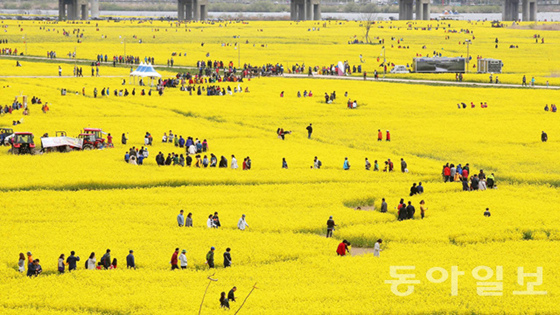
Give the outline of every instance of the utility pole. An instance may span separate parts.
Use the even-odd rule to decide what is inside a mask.
[[[240,35],[237,36],[238,40],[237,42],[238,42],[237,46],[238,52],[238,67],[240,70],[240,44],[241,46],[240,39]]]
[[[466,39],[465,42],[467,45],[467,50],[466,67],[466,73],[468,73],[469,69],[469,45],[472,43],[470,39]]]
[[[384,71],[383,78],[385,78],[387,65],[386,62],[386,57],[385,50],[386,52],[385,46],[384,44],[383,49],[383,55],[384,59],[383,57],[384,62],[383,63],[384,67]]]

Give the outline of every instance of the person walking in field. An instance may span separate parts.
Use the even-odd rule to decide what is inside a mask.
[[[58,66],[58,70],[59,78],[62,74],[62,70],[61,66]]]
[[[407,219],[414,219],[415,209],[413,205],[411,204],[411,200],[410,202],[409,200],[408,205],[406,208]]]
[[[210,214],[207,221],[207,227],[209,228],[213,228],[215,227],[214,225],[213,216],[214,215]]]
[[[490,217],[491,215],[490,210],[489,212],[489,208],[486,208],[486,212],[485,210],[484,215],[486,217]]]
[[[391,141],[391,137],[390,132],[388,129],[386,132],[386,141]]]
[[[186,254],[187,251],[184,248],[178,258],[179,262],[180,260],[180,265],[181,269],[186,269],[188,265]]]
[[[345,170],[349,170],[350,168],[350,164],[347,157],[345,157],[345,160],[343,164],[343,169]]]
[[[526,76],[524,75],[522,79],[522,86],[527,86],[526,80]]]
[[[237,160],[233,154],[231,157],[231,169],[235,169],[234,170],[238,168],[238,165]]]
[[[231,301],[236,302],[235,293],[235,291],[238,289],[234,286],[228,293],[228,297],[227,295],[229,301]]]
[[[422,199],[420,203],[421,219],[424,219],[425,215],[425,211],[429,210],[427,209],[429,208],[425,207],[425,201],[423,200]]]
[[[380,251],[382,251],[380,247],[381,243],[382,243],[382,239],[378,239],[374,246],[374,251],[373,253],[374,257],[380,257]]]
[[[331,215],[327,221],[327,232],[326,236],[327,238],[332,237],[333,232],[336,225],[333,219],[333,215],[332,217]]]
[[[380,211],[382,213],[386,213],[388,210],[388,206],[385,200],[385,198],[382,198],[382,201]]]
[[[231,249],[229,248],[227,248],[223,255],[224,259],[224,268],[231,267],[232,263],[232,261],[231,252],[230,254]]]
[[[311,135],[313,131],[312,125],[310,122],[309,126],[306,127],[306,129],[308,133],[308,139],[312,138],[311,137]]]
[[[320,169],[322,165],[322,162],[317,158],[319,157],[315,156],[314,161],[313,168],[318,169]]]
[[[186,218],[185,221],[185,227],[193,227],[192,213],[189,213]]]
[[[19,256],[18,265],[18,269],[20,273],[26,272],[25,271],[25,257],[23,253],[20,253]]]
[[[543,142],[547,142],[548,138],[547,134],[543,131],[542,132],[541,137],[541,141]]]
[[[345,256],[346,254],[350,252],[349,246],[351,245],[348,241],[344,240],[338,245],[338,246],[336,251],[338,256]]]
[[[104,268],[105,269],[109,269],[109,268],[111,264],[111,260],[110,249],[107,249],[106,253],[101,259],[101,263]]]
[[[173,254],[170,262],[171,264],[171,270],[178,269],[178,262],[179,248],[176,248],[176,249]]]
[[[229,309],[230,308],[229,304],[229,300],[227,299],[226,294],[225,292],[221,292],[220,301],[219,299],[221,308]]]
[[[243,231],[249,226],[247,222],[246,221],[245,216],[246,218],[245,214],[242,214],[242,217],[239,219],[238,224],[238,229]]]
[[[221,227],[221,224],[218,216],[218,212],[215,212],[212,218],[213,222],[215,228],[217,228]]]
[[[85,264],[86,269],[90,270],[94,270],[96,269],[96,265],[97,261],[95,257],[95,253],[93,252],[92,252],[89,257],[87,261],[86,262],[86,266]]]
[[[214,268],[214,255],[215,247],[211,247],[210,251],[207,253],[206,258],[206,262],[209,267],[210,268]]]
[[[383,135],[380,129],[378,129],[378,141],[382,141],[383,139]]]
[[[129,250],[129,255],[127,255],[126,259],[127,265],[127,269],[136,269],[135,258],[133,254],[133,250]]]
[[[405,159],[401,158],[401,170],[403,173],[407,171],[407,163],[403,160]]]
[[[177,217],[178,226],[181,227],[185,226],[184,225],[184,217],[183,215],[184,211],[182,210],[180,210],[180,212],[178,216]]]
[[[65,255],[63,254],[61,254],[58,260],[58,270],[60,274],[63,274],[65,271],[65,267],[67,264],[64,260]]]
[[[68,265],[68,271],[71,271],[76,270],[77,265],[77,261],[80,261],[80,257],[79,256],[75,256],[75,251],[71,251],[71,255],[67,258],[66,262]]]

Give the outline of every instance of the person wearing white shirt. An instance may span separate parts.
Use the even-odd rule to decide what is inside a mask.
[[[231,164],[231,168],[233,169],[237,169],[238,167],[237,161],[234,155],[232,155]]]
[[[184,249],[183,248],[182,252],[178,258],[178,259],[180,262],[181,269],[186,269],[187,267],[187,259],[185,253],[186,255],[186,250]]]
[[[87,269],[90,270],[95,270],[97,261],[96,262],[95,253],[91,253],[91,254],[88,260],[87,261]]]
[[[245,214],[243,214],[238,223],[238,227],[240,230],[244,230],[249,226],[247,222],[245,220]]]
[[[188,150],[190,155],[195,155],[197,152],[196,146],[194,144],[188,147],[190,148]]]
[[[207,226],[208,228],[212,228],[216,226],[214,226],[213,216],[211,213],[207,221]]]
[[[374,253],[373,251],[374,257],[380,257],[380,253],[381,249],[380,246],[382,242],[382,239],[378,239],[374,246]]]

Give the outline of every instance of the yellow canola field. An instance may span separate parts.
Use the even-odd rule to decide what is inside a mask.
[[[36,96],[50,104],[50,111],[43,115],[39,105],[31,105],[29,117],[18,111],[0,116],[0,127],[23,118],[16,131],[33,131],[37,142],[43,133],[64,130],[74,137],[85,127],[99,127],[113,135],[114,149],[29,156],[10,156],[7,146],[0,149],[0,278],[0,312],[4,314],[29,313],[60,314],[156,314],[197,313],[210,275],[219,280],[211,284],[202,307],[202,314],[220,313],[218,295],[236,285],[238,301],[230,304],[235,312],[256,282],[257,287],[239,313],[256,314],[406,314],[410,313],[553,314],[560,312],[557,304],[559,273],[556,260],[560,235],[560,217],[554,207],[559,201],[560,174],[555,165],[558,158],[559,113],[543,112],[543,106],[558,101],[557,90],[475,88],[355,81],[275,78],[261,77],[238,84],[251,92],[222,96],[198,96],[168,88],[162,96],[139,96],[140,86],[120,84],[129,67],[100,66],[101,77],[90,78],[89,67],[84,66],[84,78],[56,78],[58,65],[71,74],[73,64],[24,60],[23,68],[14,68],[14,59],[0,59],[4,75],[41,76],[37,78],[0,78],[0,105],[10,105],[16,95]],[[154,158],[157,153],[186,152],[159,139],[170,130],[179,135],[208,140],[210,151],[219,157],[235,155],[239,164],[249,155],[254,164],[251,171],[212,168],[200,169],[175,166],[157,167]],[[263,35],[270,29],[296,29],[307,35],[303,24],[253,22],[226,26],[189,24],[194,36],[184,47],[201,47],[195,27],[202,27],[211,58],[221,50],[217,42],[231,38],[232,28]],[[460,183],[443,183],[440,176],[443,163],[469,163],[473,172],[495,173],[498,189],[463,193]],[[141,24],[99,22],[102,27],[114,27],[110,39],[121,31],[148,39],[152,27],[158,26],[157,39],[162,41],[155,60],[168,58],[167,47],[180,45],[167,23]],[[477,266],[503,267],[503,281],[494,276],[485,281],[503,282],[502,296],[479,296],[476,289],[482,286],[472,273]],[[415,280],[419,280],[412,294],[402,297],[391,292],[391,266],[414,266]],[[41,262],[45,274],[31,280],[17,272],[17,254],[30,250]],[[99,259],[108,247],[119,261],[117,271],[84,271],[84,260],[94,251]],[[124,164],[124,153],[132,146],[141,147],[147,130],[155,137],[144,166]],[[344,35],[343,47],[355,60],[361,46],[345,44],[348,34],[361,34],[354,22],[332,23],[313,35],[332,30]],[[547,291],[544,295],[515,295],[536,278],[518,284],[518,267],[531,274],[543,267],[542,284],[534,286],[535,291]],[[306,47],[303,35],[276,32],[297,39],[277,49],[270,35],[267,49],[279,57]],[[81,258],[77,272],[57,275],[57,257],[74,249]],[[480,23],[473,26],[478,41],[491,43],[496,31],[530,35],[526,30],[496,30]],[[416,207],[415,220],[397,222],[395,206],[402,197]],[[188,270],[171,272],[169,262],[175,247],[187,249]],[[92,98],[93,88],[136,89],[137,96]],[[388,158],[395,162],[395,173],[364,171],[364,158],[381,164]],[[331,63],[344,56],[331,38],[324,56],[305,63]],[[193,213],[194,228],[177,228],[175,218],[180,209]],[[351,242],[355,256],[337,257],[334,250],[343,238]],[[41,47],[28,43],[28,49],[39,56],[52,45],[49,33],[36,33],[44,40]],[[216,271],[207,270],[204,257],[211,246],[216,246]],[[223,226],[217,230],[206,229],[206,218],[217,210]],[[402,28],[383,31],[420,34],[417,41],[427,41],[432,31],[408,30]],[[326,221],[331,214],[338,225],[332,239],[325,238]],[[138,270],[125,270],[125,256],[134,248]],[[489,108],[457,109],[458,102],[488,102]],[[426,192],[419,196],[408,197],[411,183],[422,181]],[[228,246],[232,249],[233,268],[222,268],[222,254]],[[270,56],[248,46],[246,52],[263,64]],[[377,142],[377,130],[391,130],[392,142]],[[379,238],[383,239],[381,258],[372,257],[371,249]],[[457,277],[457,295],[452,294],[453,265],[465,273]],[[123,45],[116,41],[103,43],[109,52],[118,53]],[[235,227],[241,215],[246,214],[249,228],[242,232]],[[278,127],[293,131],[283,142],[275,136]],[[337,91],[334,104],[324,104],[323,94]],[[438,284],[442,269],[429,273],[432,267],[443,267],[450,277]],[[60,88],[80,92],[85,88],[86,95],[60,95]],[[419,201],[426,200],[426,219],[420,220]],[[317,155],[324,165],[321,170],[309,169]],[[378,212],[383,197],[389,204],[388,214]],[[296,98],[297,91],[313,91],[314,97]],[[409,173],[400,173],[400,157],[408,163]],[[190,65],[206,53],[203,48],[185,64]],[[313,122],[313,138],[308,141],[305,127]],[[348,98],[360,104],[354,111],[346,108]],[[342,171],[343,158],[349,157],[351,170]],[[547,144],[539,141],[542,129],[550,135]],[[544,59],[557,53],[539,54],[543,65],[553,64]],[[50,26],[58,29],[76,27],[62,22]],[[40,23],[22,22],[25,28],[36,29]],[[121,133],[128,133],[128,145],[120,144]],[[490,219],[481,216],[487,206],[492,212]],[[285,157],[290,169],[281,169],[281,158]],[[64,37],[57,44],[72,49]],[[217,83],[222,87],[237,87],[237,83]],[[94,32],[94,24],[78,25],[87,27],[87,33]],[[164,77],[174,76],[173,70],[161,71]],[[14,23],[10,24],[7,34],[13,35]],[[556,34],[544,36],[549,44]],[[406,292],[406,285],[399,285],[399,292]],[[462,28],[467,22],[451,22]],[[511,75],[517,80],[522,71]]]

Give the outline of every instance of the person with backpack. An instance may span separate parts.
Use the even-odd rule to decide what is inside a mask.
[[[105,269],[109,269],[110,265],[111,267],[111,262],[110,249],[107,249],[106,254],[103,255],[101,259],[100,263],[103,267]]]
[[[312,166],[316,169],[320,169],[322,165],[322,162],[316,157],[318,156],[315,156],[314,161],[314,166]]]
[[[215,247],[212,246],[209,252],[207,253],[206,258],[206,263],[208,264],[209,268],[214,268],[214,253]]]

